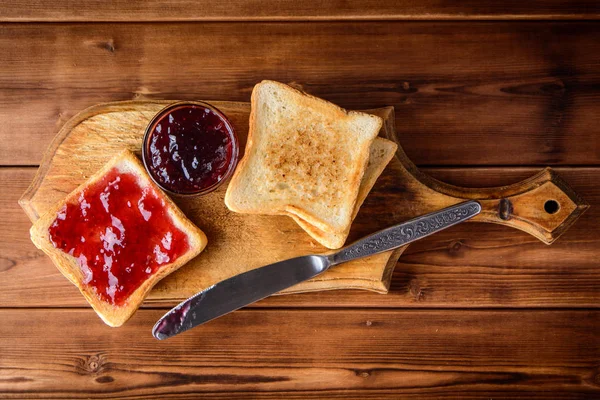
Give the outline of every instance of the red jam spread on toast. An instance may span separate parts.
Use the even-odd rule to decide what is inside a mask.
[[[210,191],[229,176],[237,162],[238,145],[233,128],[224,115],[209,105],[188,103],[171,106],[155,117],[148,128],[144,142],[143,156],[145,165],[150,174],[157,184],[168,191],[179,194],[195,194]]]
[[[189,250],[187,235],[175,226],[164,201],[159,197],[154,189],[148,186],[141,186],[135,174],[121,172],[115,167],[81,193],[76,202],[69,202],[59,211],[56,218],[49,228],[50,238],[54,246],[76,258],[83,276],[83,283],[94,288],[97,294],[103,301],[116,305],[122,305],[139,286],[164,265],[171,263]]]

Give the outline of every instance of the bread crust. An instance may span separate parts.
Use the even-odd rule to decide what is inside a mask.
[[[188,219],[169,197],[150,179],[141,163],[133,153],[128,150],[124,150],[114,157],[97,172],[46,213],[31,227],[30,232],[31,239],[35,246],[48,255],[62,274],[77,287],[88,302],[104,322],[111,327],[118,327],[127,321],[139,307],[149,292],[156,283],[185,264],[200,253],[205,247],[207,243],[206,235]],[[142,186],[151,186],[161,200],[163,200],[175,226],[187,235],[189,246],[189,250],[171,263],[165,264],[146,280],[128,297],[123,305],[117,306],[103,301],[90,286],[83,284],[84,278],[76,258],[54,247],[50,239],[49,228],[56,218],[58,212],[64,205],[77,199],[82,191],[90,185],[100,179],[115,166],[125,166],[136,175]]]
[[[334,233],[342,233],[350,226],[352,219],[352,213],[358,197],[359,186],[363,176],[369,155],[369,148],[381,128],[383,121],[380,117],[365,113],[353,111],[348,111],[324,100],[305,93],[278,82],[265,80],[255,86],[251,98],[251,110],[249,122],[249,131],[245,155],[240,161],[227,189],[225,200],[227,207],[234,212],[253,214],[288,215],[293,214],[306,221],[310,224],[325,232]],[[317,107],[324,113],[330,114],[329,120],[336,121],[343,118],[360,117],[368,119],[374,123],[373,132],[365,133],[356,150],[356,159],[353,164],[353,172],[348,177],[348,181],[342,193],[341,207],[345,210],[335,224],[323,217],[302,206],[285,202],[274,207],[270,205],[241,205],[240,199],[242,190],[248,183],[247,173],[250,168],[250,163],[257,154],[256,134],[257,128],[258,97],[261,85],[271,85],[283,90],[286,95],[292,93],[299,108],[313,109]]]

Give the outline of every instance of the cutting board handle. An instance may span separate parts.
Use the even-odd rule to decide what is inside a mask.
[[[532,177],[512,185],[492,188],[467,188],[450,185],[435,179],[417,169],[400,147],[397,154],[406,171],[410,174],[422,185],[427,187],[427,202],[436,203],[438,208],[447,206],[449,202],[456,203],[469,199],[478,200],[481,204],[483,212],[469,221],[494,223],[509,226],[527,232],[547,244],[551,244],[574,223],[577,219],[589,206],[577,193],[573,191],[555,171],[548,167]]]
[[[530,178],[509,186],[483,189],[453,188],[460,199],[478,199],[482,206],[482,212],[471,221],[488,222],[510,226],[528,233],[547,244],[551,244],[570,227],[581,214],[589,207],[559,176],[555,171],[548,167]],[[450,186],[439,182],[446,189]],[[437,189],[443,189],[439,185]]]
[[[403,187],[402,191],[412,198],[412,204],[417,203],[412,211],[416,215],[422,214],[446,207],[470,199],[479,201],[482,207],[482,212],[468,222],[485,222],[506,225],[527,232],[547,244],[551,244],[571,226],[585,211],[589,206],[555,171],[548,167],[532,177],[511,185],[491,188],[467,188],[451,185],[435,179],[419,170],[408,157],[401,146],[393,124],[395,120],[395,110],[390,106],[387,110],[389,115],[384,124],[391,124],[384,131],[387,138],[399,144],[396,156],[401,165],[396,174],[395,182]]]

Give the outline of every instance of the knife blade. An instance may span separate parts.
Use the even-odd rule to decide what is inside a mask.
[[[287,288],[314,277],[332,267],[341,263],[395,249],[472,218],[481,212],[481,205],[476,201],[468,201],[428,214],[424,215],[374,233],[334,252],[320,255],[307,255],[278,262],[243,273],[218,283],[190,297],[165,314],[154,326],[152,332],[155,338],[162,340],[171,337],[223,315],[236,310]]]

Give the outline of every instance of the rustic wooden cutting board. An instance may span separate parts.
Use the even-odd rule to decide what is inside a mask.
[[[499,223],[523,230],[549,244],[561,235],[589,206],[548,167],[532,178],[511,186],[483,189],[468,189],[444,184],[420,172],[410,161],[399,145],[399,150],[380,178],[362,207],[353,225],[348,242],[398,222],[469,199],[480,199],[484,211],[471,221]],[[230,212],[223,204],[226,184],[214,192],[197,198],[173,198],[185,214],[207,234],[210,243],[201,255],[159,283],[150,294],[149,299],[181,300],[224,279],[273,262],[305,254],[323,252],[327,250],[311,239],[291,218],[283,216],[245,215]],[[46,153],[34,181],[20,200],[21,205],[33,222],[96,171],[114,155],[126,147],[139,155],[144,131],[151,118],[171,101],[129,101],[96,105],[78,114],[62,127]],[[386,293],[397,259],[407,246],[394,251],[340,265],[313,279],[288,289],[287,293],[350,288]],[[229,117],[235,128],[243,150],[246,142],[250,104],[212,101],[214,105]],[[380,135],[399,143],[395,133],[393,107],[368,111],[384,118],[385,123]]]

